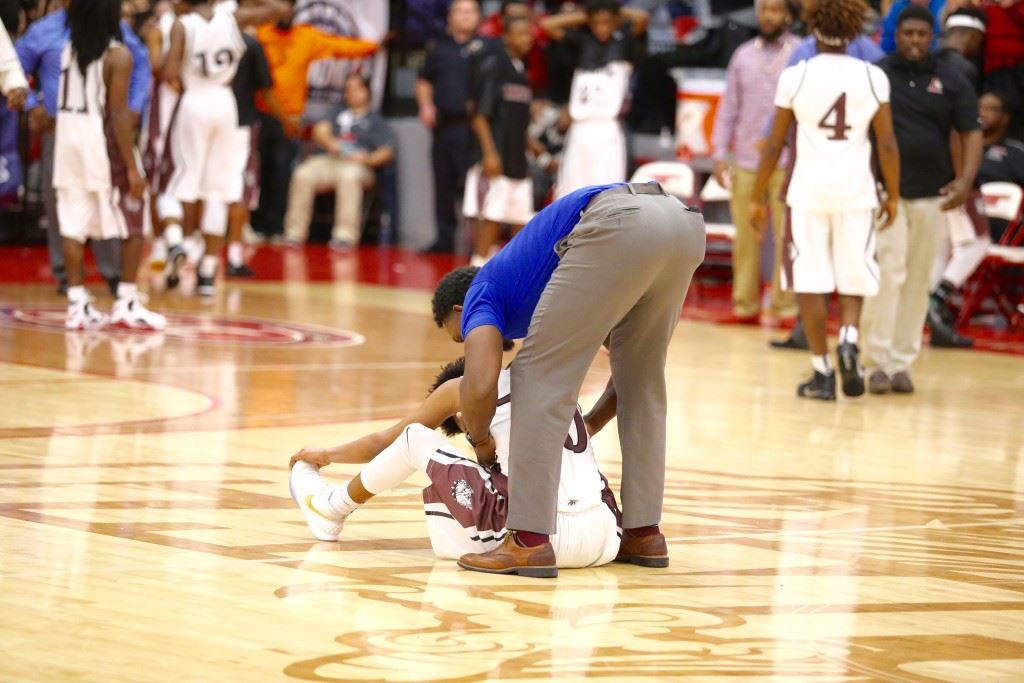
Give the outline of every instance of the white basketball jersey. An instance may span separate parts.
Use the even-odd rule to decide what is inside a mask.
[[[870,126],[880,105],[889,101],[889,80],[881,69],[858,59],[841,54],[821,54],[783,70],[778,83],[775,106],[793,110],[797,124],[795,165],[786,200],[790,206],[812,211],[837,212],[876,208],[878,203],[871,163]]]
[[[604,488],[604,483],[579,409],[572,423],[568,425],[566,442],[563,448],[557,508],[559,512],[581,512],[603,503],[601,495]],[[503,473],[509,473],[509,456],[511,429],[511,372],[504,368],[499,376],[498,391],[498,405],[491,423],[491,433],[495,440],[497,459]]]
[[[628,62],[618,61],[609,63],[601,68],[589,70],[577,69],[574,73],[571,87],[569,107],[570,116],[574,121],[595,120],[616,120],[622,111],[628,91],[629,80],[632,72],[632,66]]]
[[[69,40],[62,52],[57,106],[55,142],[54,188],[77,189],[93,192],[109,190],[112,185],[105,128],[106,106],[106,86],[103,75],[105,53],[88,65],[83,75],[74,54]]]
[[[239,62],[245,51],[246,47],[234,15],[232,4],[222,3],[214,8],[213,15],[208,21],[198,14],[193,13],[180,17],[186,36],[185,59],[182,78],[185,89],[195,89],[214,86],[229,87],[236,73]]]

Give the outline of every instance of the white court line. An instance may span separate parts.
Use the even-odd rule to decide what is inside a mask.
[[[697,536],[689,536],[666,538],[667,542],[675,542],[740,539],[797,536],[812,536],[892,531],[930,529],[926,524],[916,525],[881,527],[869,527],[846,529],[805,530],[756,532]],[[943,531],[948,529],[1008,525],[1017,525],[1024,524],[1024,518],[1012,518],[1006,520],[970,523],[950,524],[944,524],[943,528],[934,530]]]

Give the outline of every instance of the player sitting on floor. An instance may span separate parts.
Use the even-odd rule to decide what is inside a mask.
[[[418,470],[426,474],[431,483],[423,491],[426,520],[433,551],[441,559],[456,559],[466,553],[488,551],[498,546],[507,534],[505,523],[508,505],[508,459],[511,416],[510,369],[500,372],[497,409],[490,428],[496,442],[496,463],[478,463],[461,456],[448,440],[433,430],[439,426],[449,437],[464,432],[459,421],[459,387],[464,370],[464,358],[444,366],[425,401],[410,415],[389,428],[344,445],[328,449],[304,449],[291,458],[290,492],[302,511],[314,536],[321,540],[337,540],[347,517],[370,498],[402,483]],[[562,456],[557,515],[558,533],[551,537],[559,568],[586,567],[606,564],[616,557],[619,547],[619,509],[607,481],[598,468],[582,413],[578,409],[569,428]],[[367,463],[363,470],[345,486],[329,486],[317,469],[330,463]]]

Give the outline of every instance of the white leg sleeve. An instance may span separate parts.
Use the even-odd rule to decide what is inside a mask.
[[[958,288],[962,286],[973,273],[985,257],[990,245],[990,240],[986,235],[965,244],[954,245],[952,249],[952,255],[943,273],[943,278]]]
[[[218,236],[225,236],[227,233],[227,225],[228,213],[227,206],[224,202],[209,200],[204,202],[201,230],[203,234]]]
[[[425,472],[430,456],[440,448],[452,449],[450,443],[438,433],[419,424],[414,424],[407,427],[397,439],[362,469],[360,477],[366,490],[376,495],[399,485],[417,471]]]

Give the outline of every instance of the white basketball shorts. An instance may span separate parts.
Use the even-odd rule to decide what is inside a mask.
[[[191,203],[200,200],[218,201],[228,204],[240,201],[243,191],[243,176],[250,152],[248,134],[242,134],[237,124],[237,109],[233,93],[228,87],[206,87],[195,90],[186,91],[181,100],[177,120],[171,134],[171,142],[175,168],[168,187],[169,193],[182,202]]]
[[[834,291],[844,295],[857,296],[873,296],[879,292],[879,268],[875,258],[876,242],[872,209],[832,212],[809,211],[798,207],[791,207],[783,274],[785,288],[800,293],[830,293]]]
[[[481,218],[488,221],[513,225],[525,225],[534,216],[532,178],[514,179],[503,176],[488,178],[483,175],[478,164],[468,170],[463,205],[463,215],[472,218]]]
[[[88,239],[98,240],[109,239],[125,239],[128,235],[128,226],[119,206],[119,190],[115,189],[92,192],[80,189],[56,188],[57,213],[61,236],[83,243]]]

